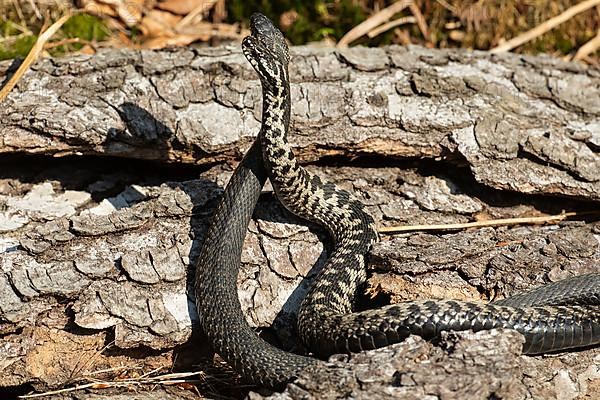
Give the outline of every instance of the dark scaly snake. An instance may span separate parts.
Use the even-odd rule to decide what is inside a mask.
[[[290,92],[288,74],[289,53],[284,37],[267,18],[260,14],[254,14],[251,19],[251,35],[245,38],[242,45],[244,54],[259,75],[263,90],[263,118],[259,136],[235,171],[216,210],[202,246],[196,271],[196,300],[202,327],[215,350],[245,378],[263,386],[278,388],[298,375],[300,371],[319,360],[283,351],[262,341],[249,326],[243,316],[237,293],[236,284],[242,246],[248,224],[267,176],[271,181],[279,200],[293,213],[324,226],[329,232],[335,244],[330,257],[301,305],[298,320],[298,329],[303,342],[316,356],[323,357],[338,352],[356,352],[400,342],[412,333],[428,339],[438,336],[441,331],[487,330],[495,328],[511,328],[525,335],[524,354],[534,354],[587,346],[600,343],[600,274],[589,274],[546,285],[517,296],[489,304],[447,300],[420,300],[391,305],[379,309],[353,313],[352,304],[356,291],[366,280],[365,255],[378,237],[373,218],[365,212],[363,204],[347,192],[310,174],[298,164],[287,141],[290,113]]]

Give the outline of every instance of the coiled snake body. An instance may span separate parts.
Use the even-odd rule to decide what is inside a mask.
[[[270,387],[278,387],[296,377],[300,371],[319,360],[285,352],[268,344],[256,336],[243,317],[237,293],[236,283],[242,246],[248,224],[264,183],[268,175],[280,201],[295,214],[324,226],[332,236],[335,245],[325,267],[319,274],[301,306],[298,319],[300,337],[310,350],[321,357],[338,352],[353,352],[381,347],[401,341],[411,334],[417,334],[429,340],[445,330],[487,330],[495,328],[509,328],[517,330],[525,336],[524,353],[532,354],[591,345],[600,343],[600,274],[590,274],[543,286],[526,293],[491,304],[445,300],[426,300],[401,303],[374,310],[352,313],[352,304],[357,288],[366,281],[365,255],[377,238],[373,218],[364,211],[364,206],[349,193],[310,174],[298,164],[287,141],[290,112],[290,94],[288,74],[289,53],[283,35],[262,14],[254,14],[251,19],[251,35],[245,38],[242,45],[244,54],[259,75],[263,90],[263,119],[259,136],[234,173],[215,212],[202,247],[196,271],[196,300],[202,327],[217,352],[243,376],[259,384]]]

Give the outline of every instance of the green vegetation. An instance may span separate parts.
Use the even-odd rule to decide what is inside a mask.
[[[247,20],[253,12],[259,10],[276,22],[280,22],[280,25],[287,25],[280,20],[281,16],[286,17],[286,12],[288,17],[293,23],[288,27],[282,26],[289,40],[295,44],[303,44],[308,42],[321,40],[326,37],[331,37],[338,40],[342,37],[344,33],[367,18],[369,14],[368,8],[360,4],[365,2],[349,0],[325,1],[321,0],[309,1],[290,0],[274,2],[266,0],[252,0],[248,1],[238,0],[227,1],[230,21]]]
[[[430,41],[426,41],[415,24],[399,27],[406,34],[398,35],[391,31],[372,39],[363,38],[355,43],[371,46],[403,42],[402,36],[409,37],[412,43],[432,45],[436,47],[456,47],[486,49],[496,46],[501,38],[508,39],[534,27],[548,19],[561,13],[578,2],[577,0],[492,0],[488,1],[470,0],[416,0],[429,29]],[[275,2],[263,0],[231,0],[227,2],[230,21],[246,21],[253,11],[259,10],[267,15],[280,26],[292,43],[301,44],[329,37],[337,41],[347,32],[372,14],[376,4],[381,8],[390,4],[394,1],[362,0],[335,0],[295,1],[291,0]],[[600,20],[596,10],[592,9],[578,15],[556,28],[519,48],[518,52],[529,53],[547,52],[562,55],[575,51],[577,47],[593,38],[600,27]],[[293,16],[291,26],[282,21],[282,16]],[[403,15],[412,15],[406,9]]]
[[[26,35],[22,36],[17,36],[9,45],[5,45],[0,42],[0,60],[6,59],[10,59],[18,57],[24,57],[30,50],[34,44],[37,39],[37,35]]]
[[[71,51],[78,50],[82,47],[84,42],[102,41],[108,37],[111,33],[101,19],[87,14],[74,14],[63,26],[55,39],[57,40],[66,39],[79,39],[81,42],[73,41],[65,41],[65,44],[49,49],[50,54],[55,55],[59,55]],[[22,33],[17,27],[16,23],[9,21],[0,21],[0,60],[21,57],[25,57],[37,39],[37,35],[33,33]],[[42,26],[36,26],[27,28],[39,30]]]
[[[110,35],[110,31],[108,29],[100,19],[94,16],[87,14],[75,14],[63,25],[62,30],[64,35],[69,38],[77,38],[88,41],[99,41],[103,40]]]

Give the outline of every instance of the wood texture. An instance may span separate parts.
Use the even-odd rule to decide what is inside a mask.
[[[0,392],[44,391],[95,378],[107,379],[157,371],[203,369],[207,383],[199,385],[203,394],[237,396],[209,376],[232,375],[212,365],[211,354],[198,330],[192,288],[193,264],[211,213],[234,166],[259,129],[260,91],[256,77],[237,48],[217,48],[147,52],[106,50],[94,56],[43,60],[34,66],[0,108]],[[303,47],[293,49],[293,145],[309,170],[356,193],[381,225],[466,222],[470,220],[551,214],[567,210],[599,210],[600,195],[600,70],[547,58],[406,48],[328,50]],[[448,334],[436,345],[414,338],[396,346],[345,358],[335,357],[328,366],[309,371],[277,398],[337,398],[384,398],[393,395],[409,398],[570,398],[600,395],[600,350],[593,349],[544,357],[520,356],[520,335],[506,330],[476,334]],[[418,298],[450,298],[486,301],[548,282],[599,269],[600,225],[591,219],[546,226],[489,228],[441,234],[413,233],[384,238],[371,252],[369,285],[359,303],[364,307]],[[250,323],[284,348],[299,350],[293,324],[298,305],[316,269],[327,257],[328,240],[325,232],[290,215],[278,203],[267,186],[249,228],[239,279],[240,300]],[[127,394],[121,389],[64,395],[68,398],[118,398]],[[185,398],[194,392],[168,389],[156,398]],[[16,66],[0,62],[0,76],[6,78]],[[118,366],[124,368],[90,376],[92,372]]]

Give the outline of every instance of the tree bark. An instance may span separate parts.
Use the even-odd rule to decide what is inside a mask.
[[[459,158],[466,162],[477,181],[492,187],[528,193],[549,193],[598,199],[600,162],[597,153],[600,143],[600,70],[550,58],[432,50],[415,47],[390,47],[381,49],[356,48],[340,51],[302,47],[294,49],[290,73],[293,83],[293,131],[291,138],[300,158],[309,162],[330,155],[414,158]],[[26,152],[58,156],[74,154],[96,154],[203,164],[239,157],[260,125],[261,92],[257,77],[237,47],[164,51],[104,51],[97,55],[47,60],[38,63],[6,100],[0,112],[3,137],[0,147],[2,153]],[[7,73],[10,63],[2,63],[0,73]]]
[[[47,390],[101,378],[111,382],[151,371],[190,370],[203,358],[204,382],[198,387],[209,396],[225,373],[229,383],[236,380],[227,369],[217,368],[198,328],[192,284],[193,268],[209,218],[237,159],[243,154],[260,127],[261,92],[256,77],[237,48],[216,48],[155,51],[105,50],[96,55],[42,60],[28,73],[0,107],[0,389],[12,393]],[[379,49],[354,48],[342,51],[301,47],[292,49],[293,125],[291,140],[299,157],[312,172],[357,194],[381,226],[442,223],[558,213],[564,210],[597,211],[600,200],[600,70],[549,58],[394,47]],[[334,397],[383,398],[392,395],[408,398],[570,398],[600,395],[600,350],[592,349],[550,356],[527,357],[520,354],[522,336],[511,331],[447,334],[436,345],[414,338],[394,346],[346,358],[334,357],[329,364],[308,371],[276,398]],[[599,269],[600,225],[591,218],[554,225],[488,228],[439,234],[411,233],[384,238],[370,251],[370,282],[359,305],[366,307],[418,298],[447,298],[482,301],[508,296],[531,287]],[[293,322],[299,303],[315,272],[327,259],[327,233],[287,213],[267,187],[255,212],[244,247],[239,284],[240,301],[250,323],[283,348],[299,350]],[[67,398],[120,397],[126,389],[70,393]],[[183,398],[192,392],[165,390],[160,398]],[[7,77],[16,65],[0,62],[0,76]],[[220,382],[220,393],[238,397],[243,390],[228,392]]]

